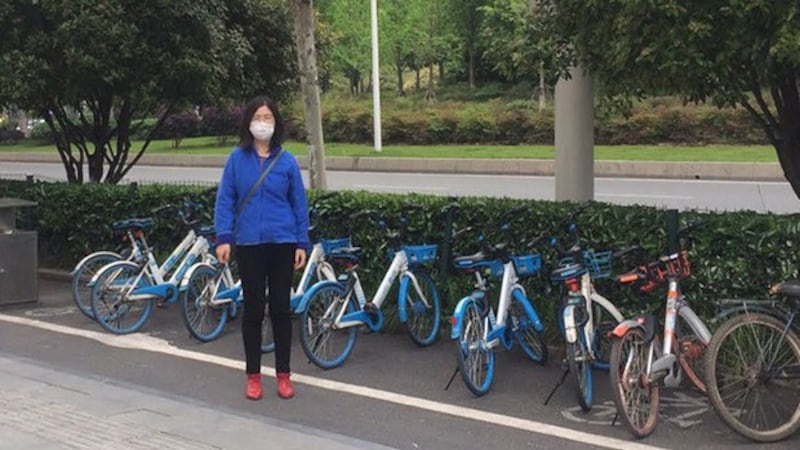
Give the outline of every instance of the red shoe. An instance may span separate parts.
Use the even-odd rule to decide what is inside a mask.
[[[263,393],[261,378],[261,374],[247,374],[246,397],[250,400],[261,400]]]
[[[277,373],[277,391],[280,398],[287,399],[294,397],[294,390],[290,378],[290,373]]]

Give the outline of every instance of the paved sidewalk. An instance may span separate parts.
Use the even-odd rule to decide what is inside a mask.
[[[270,418],[244,414],[210,406],[194,400],[178,397],[144,388],[81,374],[68,373],[0,353],[0,449],[66,449],[70,448],[147,449],[259,449],[264,448],[287,449],[349,449],[382,448],[374,444],[309,428],[281,422]]]

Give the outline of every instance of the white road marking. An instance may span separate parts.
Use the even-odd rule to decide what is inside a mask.
[[[382,390],[294,373],[292,381],[319,388],[379,400],[404,406],[520,430],[545,435],[589,445],[614,449],[655,450],[659,447],[604,436],[526,419],[478,410]],[[244,362],[237,360],[178,348],[165,340],[142,334],[115,335],[70,327],[12,315],[0,314],[0,321],[15,324],[37,328],[57,333],[91,339],[108,346],[163,354],[239,370],[244,370]],[[262,375],[274,376],[274,368],[262,365]]]
[[[605,193],[596,193],[595,196],[598,197],[603,197],[634,198],[664,199],[663,200],[671,199],[680,200],[691,200],[695,198],[692,196],[675,195],[655,194],[627,194]]]
[[[432,191],[438,191],[442,192],[451,190],[447,187],[435,186],[395,186],[376,184],[355,184],[352,189],[359,190],[392,190],[404,192],[410,190],[414,190],[415,192]]]

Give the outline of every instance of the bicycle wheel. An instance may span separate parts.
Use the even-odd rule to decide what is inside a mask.
[[[79,311],[89,318],[94,319],[94,315],[92,311],[91,296],[91,288],[88,284],[98,271],[107,265],[113,262],[120,261],[121,257],[108,252],[102,252],[90,256],[86,259],[73,271],[71,283],[73,299]]]
[[[261,353],[270,353],[274,351],[275,347],[273,330],[271,318],[269,308],[269,301],[265,305],[265,312],[264,319],[262,323],[262,336]]]
[[[463,322],[458,342],[458,366],[464,382],[469,390],[476,396],[482,396],[488,392],[493,381],[494,361],[494,351],[488,347],[484,337],[484,321],[480,313],[480,307],[474,299],[470,299],[464,310]]]
[[[212,267],[205,264],[195,269],[187,282],[187,288],[182,294],[181,302],[182,306],[181,311],[184,322],[192,336],[202,342],[208,342],[217,338],[223,330],[227,320],[228,303],[216,305],[212,304],[213,297],[216,293],[229,288],[221,272],[215,278],[217,271]]]
[[[652,433],[656,426],[660,399],[659,383],[650,381],[647,371],[650,348],[656,341],[646,344],[642,331],[636,328],[631,328],[620,338],[614,341],[611,352],[610,367],[610,375],[612,386],[612,395],[619,414],[626,428],[637,438],[643,438]]]
[[[546,363],[549,357],[549,351],[541,332],[538,332],[533,325],[533,321],[527,314],[525,309],[518,299],[512,297],[509,307],[509,322],[512,334],[525,354],[529,359],[542,365]]]
[[[706,352],[707,380],[708,395],[712,405],[720,417],[731,429],[752,440],[762,442],[772,442],[785,439],[800,429],[800,339],[791,329],[784,333],[787,324],[768,315],[756,313],[735,316],[722,325],[714,335]]]
[[[330,369],[341,365],[352,351],[356,338],[356,327],[351,327],[339,330],[335,328],[336,317],[344,306],[347,313],[356,312],[354,304],[346,299],[344,287],[334,282],[321,287],[310,297],[306,308],[301,317],[301,341],[303,349],[310,361],[319,367],[325,369]]]
[[[707,346],[699,338],[684,319],[678,314],[676,318],[675,330],[673,344],[674,351],[678,357],[678,361],[686,378],[702,393],[706,394],[705,375],[705,366],[703,358]]]
[[[428,272],[422,269],[413,269],[412,272],[418,282],[420,289],[419,293],[411,282],[406,295],[405,302],[398,302],[400,308],[405,308],[406,320],[405,324],[408,335],[415,344],[421,347],[425,347],[431,345],[437,340],[440,322],[440,298],[434,282]],[[427,305],[422,301],[423,296],[431,304]]]
[[[152,311],[153,299],[130,299],[130,292],[135,289],[146,287],[151,285],[150,279],[137,264],[130,262],[118,262],[101,270],[97,277],[97,281],[92,290],[92,309],[95,318],[102,328],[114,334],[128,334],[138,331],[148,319]]]
[[[573,375],[576,382],[578,403],[583,411],[591,411],[593,399],[592,370],[583,334],[582,332],[576,343],[567,343],[566,351],[569,370]]]

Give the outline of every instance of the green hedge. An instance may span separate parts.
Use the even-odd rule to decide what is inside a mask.
[[[458,143],[463,144],[552,144],[554,140],[554,116],[552,108],[537,112],[532,107],[531,102],[517,100],[507,102],[491,101],[480,103],[473,102],[447,101],[431,104],[397,102],[384,106],[382,112],[382,130],[385,143],[419,145]],[[598,111],[595,120],[595,143],[599,145],[652,145],[665,143],[690,145],[721,144],[768,145],[764,132],[744,109],[719,109],[707,106],[684,106],[654,102],[633,108],[627,117],[615,112]],[[372,143],[372,106],[366,102],[336,98],[323,103],[323,126],[326,142]],[[288,134],[291,139],[304,140],[303,110],[293,105],[285,111],[289,121]]]
[[[714,313],[713,300],[740,297],[764,297],[770,284],[798,276],[800,233],[799,215],[766,215],[747,212],[729,213],[705,213],[691,212],[682,214],[682,221],[702,218],[708,225],[695,233],[696,241],[691,254],[693,276],[681,286],[697,311],[707,317]],[[112,221],[131,217],[147,216],[152,209],[168,203],[179,203],[185,195],[198,195],[202,188],[148,185],[133,189],[126,186],[92,185],[69,186],[65,184],[0,180],[0,195],[29,199],[38,202],[32,226],[38,231],[40,264],[45,267],[69,269],[88,252],[117,247],[111,228]],[[425,210],[408,215],[409,243],[443,243],[446,218],[443,211],[449,200],[441,197],[388,195],[359,192],[344,192],[324,202],[329,216],[319,224],[319,235],[329,237],[352,236],[354,244],[363,248],[364,259],[359,272],[369,294],[376,288],[389,262],[383,236],[373,221],[363,220],[354,223],[336,215],[367,209],[379,211],[391,225],[402,214],[404,202],[410,200],[423,205]],[[578,220],[587,248],[618,249],[636,243],[645,246],[649,259],[656,258],[665,244],[665,211],[649,207],[611,205],[598,203],[585,212]],[[513,226],[513,235],[489,233],[490,241],[508,241],[515,252],[524,252],[524,242],[542,233],[553,234],[574,205],[556,202],[477,198],[462,198],[455,226],[496,223],[502,214],[515,206],[526,205],[530,208]],[[541,275],[524,283],[532,299],[553,330],[552,321],[558,296],[557,290],[551,290],[546,280],[555,259],[553,249],[543,249],[544,268]],[[168,253],[186,231],[175,216],[158,220],[155,228],[148,233],[148,241],[162,254]],[[443,297],[443,316],[449,315],[458,299],[471,290],[472,279],[465,275],[450,273],[442,280],[436,267],[437,277]],[[598,289],[633,311],[630,292],[619,290],[608,281],[598,283]],[[474,235],[453,244],[457,253],[465,254],[477,251]],[[394,326],[394,289],[386,310],[389,327]],[[631,269],[634,262],[614,266],[615,272]],[[203,200],[213,206],[213,193],[207,191]],[[664,293],[658,290],[652,298],[655,306]],[[212,207],[204,212],[206,221],[211,221]],[[21,211],[20,223],[25,224],[27,216]],[[311,203],[317,195],[312,192],[310,198]]]

